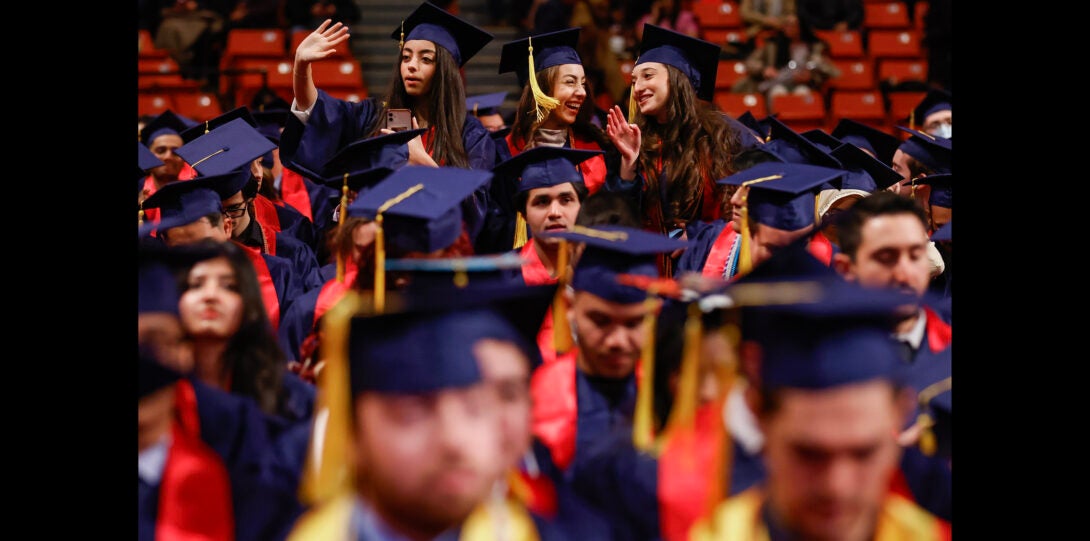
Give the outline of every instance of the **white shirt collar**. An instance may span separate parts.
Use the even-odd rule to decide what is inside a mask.
[[[909,343],[914,350],[918,350],[922,342],[924,336],[926,323],[926,312],[921,308],[918,313],[915,324],[909,332],[902,334],[895,334],[893,337],[900,341],[905,341]]]
[[[156,443],[139,452],[138,459],[138,469],[139,477],[150,485],[154,486],[159,484],[165,465],[170,445],[171,439],[169,431]]]
[[[739,382],[732,389],[724,405],[724,420],[731,435],[749,455],[756,455],[763,448],[764,438],[758,427],[756,418],[749,408],[743,395],[747,384]]]

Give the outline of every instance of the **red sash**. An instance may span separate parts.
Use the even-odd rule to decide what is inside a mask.
[[[694,523],[710,511],[709,473],[716,471],[715,462],[720,456],[720,448],[725,442],[720,437],[721,432],[714,423],[722,424],[723,400],[716,400],[698,407],[693,427],[673,428],[658,459],[658,494],[660,529],[666,541],[683,541],[689,539],[689,530]]]
[[[183,163],[183,166],[181,170],[178,175],[178,180],[189,180],[194,178],[198,176],[197,171],[191,166],[187,163]]]
[[[511,472],[508,477],[509,489],[523,504],[529,510],[543,517],[551,519],[556,517],[557,511],[557,501],[556,488],[548,477],[539,472],[537,476],[533,476],[520,468]]]
[[[808,251],[817,259],[827,266],[831,266],[833,252],[832,245],[828,238],[822,232],[818,231],[812,236],[807,246]]]
[[[281,197],[284,202],[297,210],[313,222],[312,210],[309,191],[308,191],[301,175],[285,167],[282,171],[280,187]]]
[[[928,343],[933,353],[937,353],[943,350],[950,345],[952,338],[952,327],[947,323],[935,312],[931,309],[925,306],[926,324]]]
[[[535,239],[530,238],[527,242],[520,250],[519,255],[526,260],[521,269],[523,279],[528,286],[543,285],[553,284],[557,282],[556,278],[551,277],[534,248]]]
[[[335,278],[328,281],[322,286],[315,304],[314,317],[312,324],[312,328],[316,329],[318,321],[325,312],[334,305],[354,286],[358,272],[358,267],[355,261],[348,257],[345,262],[344,282],[338,282]]]
[[[145,179],[142,191],[144,200],[145,200],[156,192],[157,188],[153,176],[149,174]],[[144,216],[145,223],[158,223],[159,219],[159,208],[149,208],[144,210]]]
[[[738,234],[729,222],[728,222],[717,238],[710,251],[702,271],[703,276],[714,278],[722,278],[733,246]]]
[[[257,221],[262,227],[263,232],[270,229],[275,232],[282,231],[276,204],[265,196],[258,194],[254,200],[255,217]],[[266,237],[266,243],[272,245],[276,242],[270,242],[268,237]]]
[[[532,417],[532,431],[550,450],[554,462],[561,470],[566,469],[574,457],[578,406],[576,392],[576,359],[567,358],[544,364],[536,369],[531,377]]]
[[[274,332],[278,329],[279,319],[280,305],[276,289],[267,265],[260,251],[256,248],[252,248],[244,245],[236,241],[232,241],[244,249],[250,260],[254,268],[260,286],[265,307]]]
[[[200,429],[195,395],[190,381],[183,379],[176,383],[175,418],[172,424],[172,440],[165,465],[161,483],[155,536],[158,541],[206,541],[234,539],[234,523],[229,476],[221,458],[200,439]]]

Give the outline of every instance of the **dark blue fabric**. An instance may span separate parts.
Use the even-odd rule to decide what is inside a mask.
[[[918,447],[913,446],[905,449],[901,462],[901,469],[913,497],[920,506],[944,520],[950,521],[952,517],[952,476],[951,463],[947,458],[937,455],[929,457],[923,454]]]
[[[726,227],[730,227],[729,222],[723,219],[718,219],[711,222],[697,220],[690,222],[686,229],[687,237],[690,241],[690,247],[683,251],[676,264],[674,276],[678,277],[687,272],[701,272],[715,243]]]
[[[580,449],[577,444],[577,453],[582,456],[572,464],[571,477],[574,490],[607,516],[616,529],[615,538],[638,540],[661,538],[659,519],[658,490],[658,460],[651,455],[637,451],[631,443],[631,426],[614,426],[610,431],[598,434],[597,439]]]
[[[322,288],[318,287],[300,295],[292,302],[287,311],[282,310],[278,332],[278,341],[281,348],[290,359],[301,361],[300,354],[300,349],[305,339],[314,329],[314,316],[316,303]],[[335,279],[335,264],[333,270]]]
[[[277,257],[283,257],[291,261],[293,265],[293,270],[304,292],[319,287],[324,283],[321,278],[317,257],[311,247],[289,233],[282,231],[275,234],[275,249]],[[304,219],[306,228],[310,229],[309,221]]]
[[[276,291],[281,316],[289,308],[293,300],[305,292],[299,277],[295,273],[293,263],[287,258],[262,254]]]

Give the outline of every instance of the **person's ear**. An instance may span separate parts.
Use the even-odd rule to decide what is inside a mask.
[[[854,276],[852,272],[852,261],[850,256],[842,252],[838,252],[833,255],[833,261],[832,261],[834,269],[842,276],[847,279],[851,280]]]
[[[224,215],[223,223],[223,227],[227,237],[227,239],[233,238],[234,219],[228,216]]]

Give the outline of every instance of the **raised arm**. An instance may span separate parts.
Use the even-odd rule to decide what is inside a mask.
[[[331,24],[333,19],[326,19],[320,26],[300,43],[295,52],[293,71],[293,83],[294,101],[293,108],[302,111],[309,111],[317,99],[317,88],[314,81],[310,66],[312,62],[326,58],[335,53],[335,47],[348,39],[349,31],[348,27],[339,22]]]

